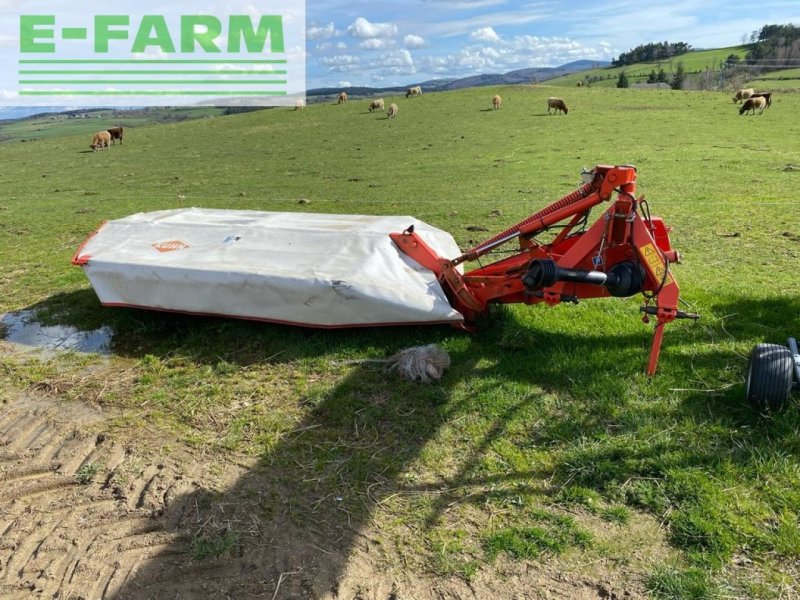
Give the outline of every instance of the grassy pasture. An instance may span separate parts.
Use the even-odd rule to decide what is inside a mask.
[[[625,71],[630,83],[645,83],[652,69],[658,72],[659,68],[663,68],[670,77],[675,70],[678,63],[682,63],[687,74],[701,73],[707,69],[718,70],[721,64],[732,54],[738,55],[743,59],[747,52],[747,46],[735,46],[733,47],[694,51],[662,61],[638,63],[621,67],[613,67],[593,69],[567,75],[547,81],[547,85],[553,85],[575,87],[578,80],[585,82],[589,77],[594,76],[603,78],[591,84],[594,87],[616,87],[620,71]]]
[[[128,130],[124,147],[91,154],[86,135],[63,135],[36,142],[0,144],[0,312],[34,307],[44,321],[92,328],[109,324],[116,332],[112,359],[64,354],[42,360],[0,358],[4,384],[44,390],[126,410],[121,429],[143,420],[203,449],[258,455],[286,475],[282,485],[316,500],[321,515],[344,505],[355,520],[379,523],[392,553],[406,565],[469,579],[499,559],[528,560],[559,553],[578,564],[613,563],[660,598],[779,598],[796,593],[800,550],[800,414],[795,407],[779,418],[761,419],[743,404],[745,358],[754,344],[800,334],[800,215],[793,204],[800,179],[800,95],[782,95],[762,116],[739,116],[727,93],[637,91],[594,87],[580,90],[536,86],[476,89],[388,100],[399,104],[398,119],[367,113],[367,101],[276,110]],[[243,209],[412,215],[451,232],[462,247],[491,235],[577,187],[580,169],[598,164],[634,164],[653,213],[664,217],[685,260],[674,269],[684,298],[703,320],[668,325],[657,378],[643,376],[652,330],[638,319],[639,299],[587,301],[577,306],[497,307],[472,337],[440,327],[323,332],[218,319],[189,318],[100,308],[80,269],[68,262],[81,240],[105,219],[182,205]],[[448,350],[454,363],[440,386],[423,386],[397,381],[366,365],[342,365],[341,359],[383,357],[409,345],[437,342]],[[656,516],[670,552],[645,560],[629,546],[610,542],[600,532],[610,526],[641,540],[635,515]],[[547,116],[546,97],[555,93],[566,98],[569,116]],[[490,110],[494,93],[503,95],[503,109]]]
[[[800,87],[800,69],[796,68],[770,72],[763,75],[746,83],[746,87],[754,87],[759,89],[781,91],[797,91]]]
[[[49,114],[11,121],[0,121],[0,142],[44,140],[53,137],[62,137],[70,134],[91,136],[94,132],[118,125],[126,127],[140,127],[158,123],[203,118],[209,116],[218,116],[224,114],[224,109],[211,107],[201,108],[173,108],[167,109],[115,111],[111,110],[89,111],[86,118],[76,118],[65,114],[57,115]]]

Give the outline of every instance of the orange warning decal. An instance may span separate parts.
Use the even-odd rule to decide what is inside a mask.
[[[171,252],[188,248],[190,247],[190,245],[178,240],[171,241],[164,241],[166,242],[153,243],[152,246],[155,250],[161,253]]]
[[[656,281],[660,284],[663,279],[663,286],[671,285],[674,281],[671,274],[667,273],[667,269],[666,264],[661,254],[652,243],[648,243],[638,248],[648,268]],[[664,278],[666,272],[666,280]]]

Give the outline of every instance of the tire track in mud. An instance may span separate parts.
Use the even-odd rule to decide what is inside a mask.
[[[113,597],[144,563],[152,566],[154,561],[174,560],[188,548],[191,536],[185,526],[200,489],[194,478],[200,471],[198,460],[172,452],[167,458],[151,452],[149,457],[102,432],[106,416],[86,406],[24,396],[0,405],[0,598],[50,598],[95,600]]]

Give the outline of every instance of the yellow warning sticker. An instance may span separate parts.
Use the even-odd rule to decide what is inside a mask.
[[[660,284],[663,279],[665,286],[669,285],[674,282],[671,274],[667,273],[667,269],[666,264],[660,253],[652,243],[648,243],[638,248],[653,276]],[[666,272],[666,280],[664,278]]]

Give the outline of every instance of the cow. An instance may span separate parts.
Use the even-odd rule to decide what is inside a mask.
[[[123,142],[123,133],[124,131],[122,126],[117,126],[107,130],[111,137],[112,145],[115,145],[115,140],[119,139],[121,145]]]
[[[96,151],[108,148],[111,144],[111,134],[107,131],[102,131],[94,134],[92,142],[90,146],[91,149],[96,152]]]

